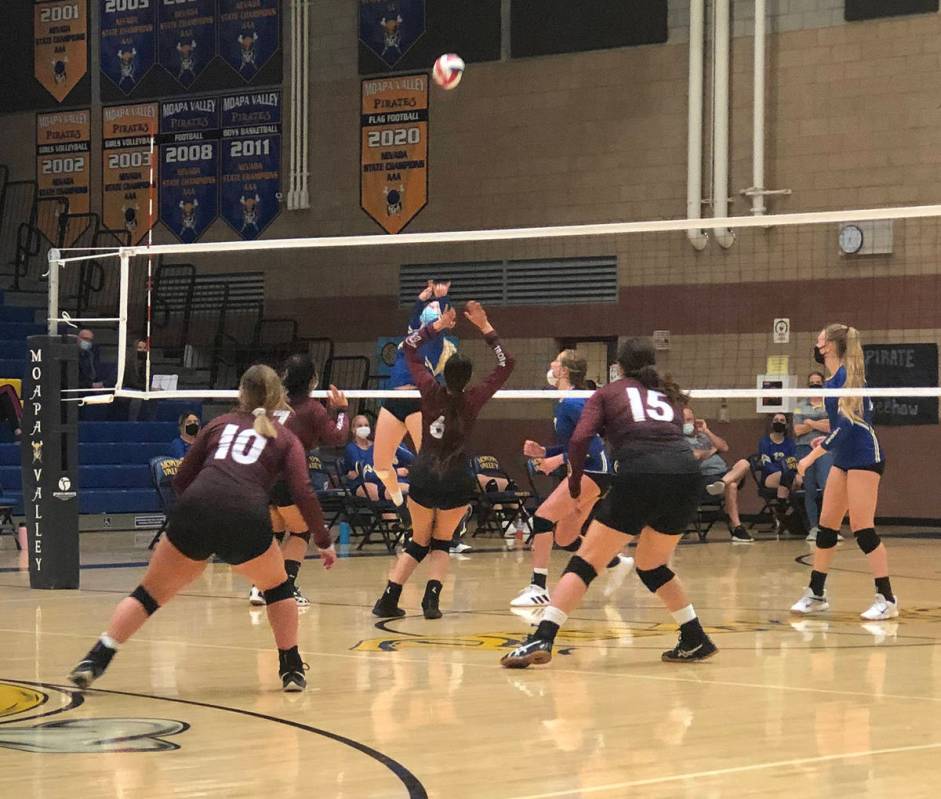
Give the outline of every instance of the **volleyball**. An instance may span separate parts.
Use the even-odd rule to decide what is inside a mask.
[[[451,90],[457,87],[461,80],[465,69],[465,63],[457,54],[445,54],[436,59],[433,69],[433,78],[436,84],[446,90]]]

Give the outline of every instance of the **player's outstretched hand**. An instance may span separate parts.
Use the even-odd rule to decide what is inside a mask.
[[[466,318],[485,334],[493,330],[492,326],[489,322],[486,311],[478,301],[471,300],[466,304],[464,314]]]
[[[456,312],[453,307],[449,307],[442,312],[440,317],[432,324],[433,329],[439,332],[443,330],[453,328],[457,323]]]
[[[331,384],[329,388],[330,392],[329,403],[331,407],[337,410],[346,410],[348,407],[348,401],[345,396],[344,393]]]
[[[435,286],[434,280],[428,278],[426,286],[420,293],[418,296],[421,301],[426,302],[430,300],[434,296]]]
[[[335,564],[337,560],[337,553],[334,545],[332,545],[328,548],[324,549],[318,548],[318,553],[324,568],[327,570],[331,569]]]
[[[524,444],[523,451],[524,456],[531,458],[543,458],[546,454],[546,448],[534,441],[530,440],[526,440]]]
[[[433,287],[433,296],[439,299],[448,295],[452,281],[438,281],[432,283]]]

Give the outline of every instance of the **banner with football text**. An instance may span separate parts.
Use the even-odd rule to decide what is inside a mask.
[[[427,73],[362,80],[361,151],[361,208],[389,234],[399,233],[424,208],[428,200],[428,122],[429,94]]]
[[[89,213],[90,197],[90,109],[36,115],[36,157],[37,199],[61,197],[68,199],[68,212],[74,214]],[[49,215],[41,214],[39,220],[45,236],[52,242],[57,242],[58,220]]]
[[[126,95],[130,94],[155,64],[157,0],[99,0],[101,25],[100,37],[100,63],[102,73]]]
[[[222,174],[221,213],[226,222],[245,240],[256,239],[281,211],[281,131],[282,109],[280,92],[255,92],[222,97]]]
[[[34,0],[34,74],[37,81],[61,104],[88,72],[88,15],[87,0]],[[5,54],[12,58],[13,54]]]
[[[159,191],[159,219],[182,243],[191,243],[199,239],[218,216],[221,98],[206,98],[165,102],[160,106]]]
[[[157,214],[156,191],[156,151],[152,158],[151,141],[158,133],[158,105],[154,103],[105,107],[102,113],[102,217],[105,227],[114,230],[127,230],[132,246],[141,242],[155,223]],[[151,183],[151,174],[155,177],[153,187]]]

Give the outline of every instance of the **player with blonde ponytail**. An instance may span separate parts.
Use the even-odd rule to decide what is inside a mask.
[[[809,587],[791,609],[794,613],[807,614],[825,611],[830,607],[824,586],[844,516],[848,513],[854,538],[867,558],[875,581],[876,595],[873,604],[860,615],[869,622],[898,617],[898,601],[891,589],[886,548],[873,527],[880,481],[885,467],[885,460],[872,424],[873,404],[867,396],[825,398],[831,433],[815,440],[813,450],[798,463],[798,471],[802,476],[814,462],[828,452],[834,455],[834,464],[827,477]],[[825,388],[865,388],[865,360],[857,328],[838,323],[829,325],[819,333],[814,350],[815,361],[824,365],[831,376],[825,383]]]

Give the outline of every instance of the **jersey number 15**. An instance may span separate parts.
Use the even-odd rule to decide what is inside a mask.
[[[661,393],[654,391],[648,391],[646,399],[646,409],[643,402],[640,390],[635,387],[628,387],[626,391],[634,422],[643,422],[649,419],[657,421],[672,422],[675,416],[673,407]]]

